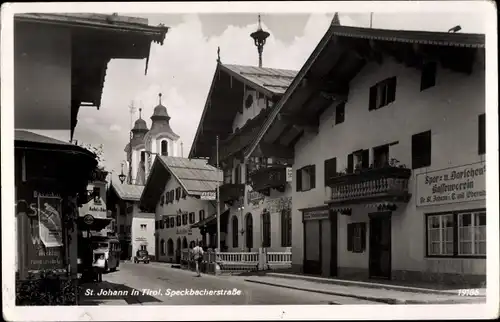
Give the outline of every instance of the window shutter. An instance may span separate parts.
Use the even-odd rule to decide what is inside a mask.
[[[310,185],[311,189],[314,189],[316,186],[316,178],[315,169],[315,165],[311,165],[309,169],[310,169]]]
[[[349,154],[348,156],[347,165],[347,172],[349,173],[353,173],[353,154]]]
[[[362,252],[366,250],[366,223],[364,222],[359,224],[361,225],[361,250]]]
[[[296,191],[302,191],[302,174],[301,176],[302,169],[298,169],[297,171],[296,169]]]
[[[325,160],[324,163],[324,184],[326,187],[328,179],[330,176],[330,170],[329,166],[330,164],[330,160]]]
[[[485,114],[482,114],[478,116],[478,155],[485,154],[486,150],[486,140],[485,121]]]
[[[365,169],[369,168],[369,150],[367,149],[362,151],[362,168]]]
[[[170,192],[171,196],[171,198],[170,196],[172,203],[174,200],[174,190],[171,190]]]
[[[388,81],[387,102],[389,103],[395,101],[396,93],[397,77],[393,77],[388,80]]]
[[[336,162],[336,158],[332,158],[324,161],[324,175],[325,187],[328,180],[328,179],[336,176],[337,168]]]
[[[352,224],[348,224],[347,227],[347,251],[353,251],[353,239],[354,225]]]
[[[377,87],[376,85],[370,88],[369,99],[369,111],[374,110],[376,109]]]

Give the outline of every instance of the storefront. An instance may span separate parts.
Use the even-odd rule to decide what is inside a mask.
[[[303,242],[303,273],[326,276],[337,276],[337,214],[329,210],[327,205],[304,209],[298,209],[302,212],[303,234],[304,237]]]

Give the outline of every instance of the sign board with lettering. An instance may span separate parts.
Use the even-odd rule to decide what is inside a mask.
[[[176,230],[176,234],[179,235],[192,235],[192,228],[187,228],[183,227],[185,228],[177,228]]]
[[[303,213],[303,221],[312,220],[318,220],[329,219],[329,210],[327,209],[320,209],[318,210],[304,210]]]
[[[486,166],[484,162],[450,168],[416,175],[416,200],[417,206],[429,206],[473,201],[484,200],[486,197]]]
[[[206,192],[202,192],[200,198],[202,200],[216,200],[216,192],[214,191],[208,191]]]
[[[292,167],[287,167],[286,170],[286,182],[292,182],[293,174]]]

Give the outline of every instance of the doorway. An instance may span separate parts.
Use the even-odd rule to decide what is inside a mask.
[[[307,221],[304,221],[303,225],[304,229],[304,258],[303,269],[305,274],[320,275],[322,274],[322,248],[321,242],[322,240],[320,222],[319,220],[311,220]]]
[[[391,212],[386,213],[374,213],[369,215],[370,217],[369,258],[369,278],[386,279],[391,280]]]

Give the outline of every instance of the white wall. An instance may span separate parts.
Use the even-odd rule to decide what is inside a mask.
[[[69,28],[59,28],[45,24],[15,23],[14,45],[15,93],[15,128],[24,129],[36,129],[65,130],[70,129],[71,83],[71,36]]]
[[[132,242],[132,257],[135,255],[141,244],[147,244],[147,250],[151,256],[155,254],[155,241],[154,237],[155,227],[155,213],[146,213],[140,212],[138,207],[136,204],[134,207],[134,212],[132,220],[132,226],[131,230],[132,234],[131,238]],[[146,224],[146,230],[141,230],[141,224]]]
[[[257,91],[253,90],[247,88],[243,97],[242,105],[243,113],[237,112],[232,127],[234,132],[237,127],[241,129],[248,120],[252,119],[260,113],[262,109],[266,108],[266,99],[261,93],[259,99],[257,99]],[[250,108],[246,108],[245,101],[248,95],[253,95],[253,103]]]
[[[185,199],[174,200],[172,203],[161,205],[159,199],[156,208],[155,220],[161,220],[162,216],[169,215],[176,216],[179,209],[186,213],[195,212],[195,222],[199,222],[199,210],[205,210],[205,219],[216,211],[210,202],[205,200],[197,199],[188,195]],[[158,244],[160,248],[159,252],[159,261],[169,261],[174,259],[175,251],[173,256],[168,256],[168,252],[164,255],[161,254],[161,240],[163,239],[167,246],[168,239],[172,239],[174,243],[174,251],[176,247],[177,238],[181,238],[181,244],[183,238],[186,237],[188,245],[188,247],[191,241],[203,240],[198,228],[193,228],[190,235],[182,231],[190,227],[189,220],[189,214],[188,217],[188,224],[186,225],[177,226],[175,220],[175,227],[171,227],[157,230],[158,236]],[[174,190],[180,186],[177,180],[172,177],[167,183],[163,192],[164,196],[167,191]]]
[[[411,168],[411,135],[432,130],[432,154],[431,167],[414,170],[410,182],[410,193],[414,194],[415,174],[483,161],[485,157],[478,155],[478,115],[485,112],[484,64],[476,66],[473,75],[461,74],[438,68],[436,86],[420,92],[420,72],[395,63],[392,59],[386,57],[382,66],[370,62],[351,82],[349,98],[345,108],[345,122],[335,126],[334,119],[335,112],[332,107],[322,115],[319,134],[315,136],[305,136],[296,144],[293,177],[295,183],[296,170],[308,164],[316,164],[316,188],[306,192],[296,192],[293,186],[293,264],[302,265],[303,245],[302,214],[297,209],[323,205],[328,196],[324,184],[324,160],[337,156],[337,171],[343,171],[347,165],[347,155],[359,149],[370,149],[370,159],[373,160],[371,147],[398,141],[396,146],[391,147],[390,156]],[[466,274],[485,273],[485,260],[451,259],[425,259],[425,230],[424,213],[457,209],[468,209],[484,207],[484,202],[420,208],[415,205],[413,197],[405,208],[392,215],[392,269],[421,270],[455,272]],[[367,221],[367,217],[354,209],[352,217],[339,216],[338,248],[339,252],[338,265],[348,267],[367,267],[368,251],[361,254],[347,253],[346,232],[341,229],[350,221]],[[390,105],[374,111],[368,111],[369,88],[378,82],[392,76],[397,76],[396,100]]]
[[[88,214],[92,215],[95,218],[107,218],[106,194],[107,190],[106,189],[106,182],[102,181],[91,182],[87,187],[87,190],[92,191],[94,187],[100,187],[100,196],[101,200],[99,204],[95,204],[94,199],[92,199],[87,203],[83,205],[79,208],[79,215],[84,216]],[[94,210],[98,208],[100,210]]]

